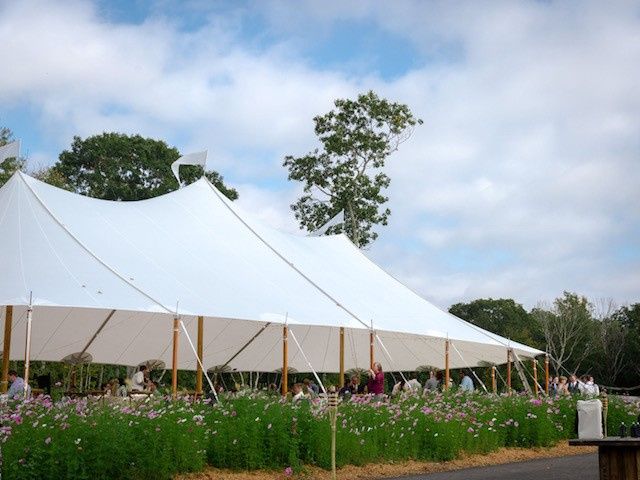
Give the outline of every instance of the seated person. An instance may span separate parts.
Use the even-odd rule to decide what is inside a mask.
[[[338,393],[340,397],[344,397],[347,393],[351,395],[354,395],[358,393],[359,383],[360,385],[360,380],[359,375],[355,374],[350,377],[350,382],[341,388]]]
[[[292,391],[292,403],[297,403],[302,400],[308,398],[305,394],[303,390],[303,386],[301,383],[298,383],[294,384],[291,391]]]
[[[404,379],[401,379],[400,381],[395,384],[392,390],[391,396],[394,397],[399,396],[402,392],[407,390],[408,388],[406,383]]]
[[[116,396],[121,397],[126,397],[128,393],[128,391],[127,382],[131,382],[130,381],[129,379],[125,380],[124,378],[119,378],[114,383],[116,386]]]
[[[16,370],[10,370],[8,373],[8,377],[11,384],[6,396],[10,399],[17,399],[24,398],[25,392],[25,383],[23,378],[19,377]],[[30,393],[30,389],[27,385],[27,398]]]
[[[147,381],[145,377],[146,375],[147,369],[146,365],[142,365],[139,367],[139,371],[134,374],[131,379],[132,384],[131,389],[134,392],[140,392],[145,391],[147,385]]]

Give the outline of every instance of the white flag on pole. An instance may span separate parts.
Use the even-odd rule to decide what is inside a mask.
[[[325,234],[329,228],[343,223],[345,222],[344,210],[342,210],[321,227],[311,233],[307,236],[320,236]]]
[[[204,167],[206,162],[207,156],[207,151],[205,151],[188,154],[181,157],[171,164],[171,168],[177,180],[179,185],[182,186],[179,175],[179,165],[198,165]]]
[[[20,140],[17,140],[0,147],[0,163],[7,159],[14,157],[18,159],[20,150]]]

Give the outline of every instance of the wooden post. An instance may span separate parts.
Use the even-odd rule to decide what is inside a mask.
[[[25,355],[24,378],[24,394],[25,398],[27,398],[29,390],[30,359],[31,342],[32,320],[32,309],[30,305],[27,311],[26,337],[25,342]]]
[[[511,350],[510,347],[507,351],[507,391],[508,395],[511,395],[511,365],[512,359],[511,354]]]
[[[494,394],[497,394],[497,390],[496,373],[496,367],[492,365],[491,370],[492,390]]]
[[[281,389],[283,397],[288,393],[288,329],[287,325],[283,325],[283,356],[282,379],[282,384]]]
[[[370,368],[373,369],[373,366],[375,361],[374,352],[374,331],[370,329],[370,347],[369,351],[370,355]]]
[[[175,316],[173,324],[173,346],[172,369],[172,397],[174,400],[177,398],[178,376],[178,346],[179,324],[179,320],[177,316]]]
[[[449,351],[450,343],[448,339],[445,342],[445,372],[444,387],[444,391],[448,391],[449,387],[450,379],[449,358]]]
[[[339,334],[340,349],[339,350],[339,384],[340,388],[344,387],[345,383],[345,379],[344,356],[344,327],[340,327]]]
[[[532,361],[533,370],[534,388],[535,396],[538,397],[539,393],[538,379],[537,370],[537,362],[535,358]]]
[[[6,311],[4,328],[4,332],[2,366],[2,376],[0,386],[0,393],[6,393],[8,389],[8,376],[10,356],[10,350],[12,330],[13,306],[6,306]]]
[[[547,353],[545,356],[545,393],[548,397],[549,393],[549,356]]]
[[[197,362],[196,381],[196,396],[198,397],[202,396],[203,392],[203,372],[202,368],[203,356],[203,316],[198,316],[198,326],[197,349],[197,354],[199,361]]]

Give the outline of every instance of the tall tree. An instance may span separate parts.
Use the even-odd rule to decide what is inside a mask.
[[[595,346],[596,325],[592,317],[592,305],[585,297],[565,291],[562,296],[556,299],[551,308],[541,304],[532,310],[531,314],[538,323],[543,332],[547,346],[556,374],[560,374],[562,368],[571,372],[578,371],[582,363]]]
[[[105,133],[83,139],[75,136],[70,150],[66,150],[61,153],[58,161],[51,170],[42,174],[45,180],[51,178],[57,182],[63,182],[63,188],[92,197],[111,200],[140,200],[154,197],[177,189],[178,185],[170,167],[173,162],[181,156],[178,150],[169,146],[163,141],[145,138],[139,135],[130,136],[118,133]],[[181,166],[181,180],[190,183],[204,175],[225,195],[233,201],[238,197],[237,191],[225,185],[222,176],[214,171],[204,172],[203,168],[198,166]]]
[[[18,158],[12,157],[0,162],[0,187],[6,183],[15,172],[24,168],[25,162],[23,158]],[[13,141],[13,133],[8,127],[0,127],[0,146],[3,146]]]
[[[339,99],[334,102],[336,109],[314,118],[315,132],[323,147],[300,157],[286,156],[283,164],[289,171],[288,179],[304,182],[303,195],[291,207],[301,228],[311,231],[317,230],[343,210],[346,222],[331,226],[325,233],[329,234],[345,232],[357,247],[365,247],[377,238],[378,234],[372,229],[376,225],[386,225],[391,211],[387,208],[381,208],[388,199],[383,193],[390,183],[390,179],[383,171],[387,157],[398,149],[399,145],[410,137],[416,124],[422,124],[422,120],[415,118],[407,105],[389,102],[371,91],[358,96],[356,100]]]
[[[612,316],[613,319],[620,322],[626,330],[625,349],[625,358],[624,367],[621,376],[622,383],[628,386],[635,386],[640,385],[640,303],[636,303],[629,306],[620,307]]]
[[[512,299],[478,299],[468,303],[458,303],[451,306],[448,311],[456,316],[491,332],[518,342],[533,346],[542,346],[543,342],[542,332],[532,320],[531,315],[519,304]]]

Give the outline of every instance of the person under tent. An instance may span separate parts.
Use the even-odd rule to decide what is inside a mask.
[[[345,397],[347,394],[352,395],[356,395],[359,389],[360,379],[359,375],[355,374],[351,376],[349,383],[345,385],[339,390],[338,395],[341,397]]]
[[[9,370],[8,375],[9,381],[11,381],[11,385],[7,393],[8,399],[15,399],[24,398],[25,392],[25,383],[23,378],[18,375],[17,371],[13,370]],[[27,399],[30,395],[30,388],[31,387],[27,386]]]
[[[134,374],[131,379],[132,384],[131,389],[132,392],[142,392],[146,390],[148,385],[147,374],[148,369],[146,365],[142,365],[139,367],[139,371]]]
[[[466,392],[473,392],[475,388],[473,382],[473,381],[469,375],[463,370],[460,374],[461,379],[460,386],[460,390]]]

